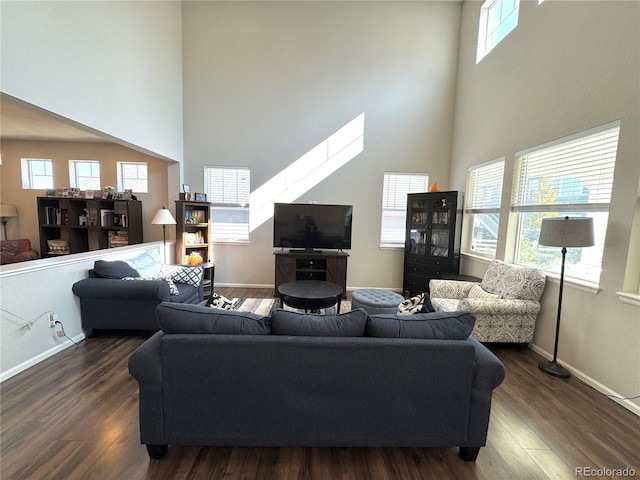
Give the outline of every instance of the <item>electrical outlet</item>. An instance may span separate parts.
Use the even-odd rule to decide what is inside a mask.
[[[49,326],[50,328],[54,328],[55,326],[55,322],[58,321],[58,317],[57,313],[49,313],[48,320],[49,318]]]

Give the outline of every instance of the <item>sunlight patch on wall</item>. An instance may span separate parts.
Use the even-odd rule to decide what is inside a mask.
[[[322,142],[295,161],[255,190],[250,195],[250,231],[253,231],[273,216],[274,203],[289,203],[294,201],[358,155],[364,150],[364,122],[365,116],[363,112]]]

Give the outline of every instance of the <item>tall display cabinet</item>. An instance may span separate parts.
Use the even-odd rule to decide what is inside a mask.
[[[404,264],[403,289],[404,295],[408,297],[427,291],[430,278],[441,278],[447,275],[457,275],[459,271],[462,222],[463,193],[456,191],[421,193],[408,194],[407,209]]]

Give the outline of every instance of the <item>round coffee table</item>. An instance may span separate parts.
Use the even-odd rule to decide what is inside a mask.
[[[287,305],[293,308],[315,311],[337,305],[337,313],[340,313],[340,303],[343,292],[343,288],[336,284],[330,282],[315,280],[298,280],[296,281],[284,283],[278,286],[277,290],[283,305]]]

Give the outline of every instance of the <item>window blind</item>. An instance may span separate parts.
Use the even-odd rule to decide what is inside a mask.
[[[548,146],[522,153],[518,156],[514,176],[514,196],[512,200],[512,210],[517,212],[538,211],[557,211],[560,204],[563,211],[607,211],[611,197],[619,131],[619,122],[615,126],[604,129]]]
[[[469,168],[467,176],[467,192],[465,198],[465,212],[470,213],[500,213],[504,168],[505,159],[503,158],[480,166]]]
[[[403,246],[405,239],[405,227],[407,203],[407,193],[413,193],[426,192],[428,188],[429,177],[425,174],[385,173],[383,185],[382,214],[381,237],[380,242],[381,246]]]
[[[205,171],[205,187],[208,201],[212,203],[211,207],[212,241],[227,241],[232,242],[249,240],[249,212],[250,190],[250,169],[242,167],[214,167],[206,166]]]

